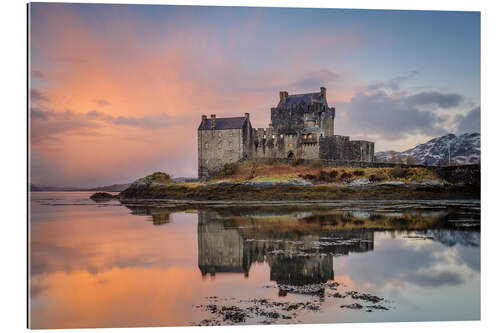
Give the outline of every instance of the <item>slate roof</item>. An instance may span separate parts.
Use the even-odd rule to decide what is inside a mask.
[[[279,102],[278,107],[286,107],[290,106],[295,103],[295,104],[299,105],[302,101],[306,104],[311,104],[313,103],[313,99],[316,100],[321,100],[321,92],[312,92],[314,93],[299,94],[293,95],[289,95],[286,99]]]
[[[230,117],[228,118],[216,118],[216,122],[215,127],[216,130],[233,129],[241,129],[245,125],[246,117]],[[208,118],[205,122],[201,123],[199,127],[199,130],[210,130],[211,128],[211,120],[212,119]]]

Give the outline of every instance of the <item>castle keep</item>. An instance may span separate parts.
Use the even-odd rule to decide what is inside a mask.
[[[231,163],[258,158],[272,158],[337,160],[373,162],[374,156],[374,143],[362,140],[351,141],[348,136],[335,135],[334,130],[335,108],[328,106],[325,87],[321,87],[320,92],[292,95],[285,91],[280,92],[278,105],[271,109],[271,122],[267,128],[251,128],[250,116],[247,112],[244,117],[218,118],[212,114],[209,120],[204,114],[198,130],[198,176],[201,180],[215,175],[227,163]]]

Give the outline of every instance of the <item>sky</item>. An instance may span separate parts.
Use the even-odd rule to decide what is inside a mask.
[[[248,111],[253,128],[266,127],[270,120],[270,108],[277,106],[280,91],[285,90],[292,94],[318,91],[321,86],[326,87],[329,106],[336,108],[335,133],[375,142],[375,151],[409,149],[434,137],[450,133],[480,132],[480,12],[317,9],[143,5],[33,3],[29,11],[29,62],[31,183],[41,185],[89,187],[129,182],[158,170],[176,176],[197,176],[197,131],[202,115],[242,116]]]

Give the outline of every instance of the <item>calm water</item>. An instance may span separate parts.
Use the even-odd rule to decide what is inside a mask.
[[[479,202],[340,202],[302,207],[232,207],[224,205],[200,209],[178,210],[169,205],[158,206],[122,205],[117,201],[95,203],[87,198],[91,193],[31,193],[31,237],[30,320],[32,328],[155,326],[214,324],[373,322],[382,321],[480,320],[480,259]],[[356,297],[365,293],[372,298]]]

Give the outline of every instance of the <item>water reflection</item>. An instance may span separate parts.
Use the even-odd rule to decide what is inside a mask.
[[[270,268],[270,280],[275,281],[279,284],[300,285],[323,283],[334,278],[333,267],[333,257],[351,252],[364,252],[373,250],[374,231],[354,230],[324,230],[320,228],[308,228],[304,230],[290,226],[278,229],[267,226],[265,221],[259,221],[255,219],[225,219],[215,212],[202,212],[198,213],[198,265],[202,275],[210,274],[214,276],[218,273],[236,272],[241,273],[248,277],[250,267],[254,263],[266,262]]]
[[[286,285],[299,286],[323,283],[334,279],[333,261],[335,257],[347,255],[352,252],[361,253],[374,251],[374,232],[381,231],[392,233],[393,237],[405,238],[409,240],[431,240],[449,247],[459,244],[465,247],[480,247],[479,220],[470,218],[476,213],[464,210],[460,212],[444,210],[421,214],[417,211],[407,212],[392,212],[385,214],[366,211],[344,212],[333,211],[314,213],[310,212],[290,215],[257,212],[253,215],[243,214],[236,216],[226,211],[199,211],[198,216],[198,266],[203,277],[209,273],[212,277],[221,273],[242,273],[246,278],[253,263],[267,263],[270,268],[270,281],[275,281],[280,287],[280,295],[286,295],[282,286]],[[463,282],[462,276],[454,272],[419,271],[423,266],[432,267],[435,249],[429,246],[427,254],[413,250],[407,253],[393,249],[385,258],[395,258],[391,260],[376,259],[391,275],[399,268],[406,266],[409,270],[403,280],[426,286],[455,285]],[[479,271],[479,251],[474,258],[464,259],[466,263],[472,264],[472,268]],[[408,264],[401,263],[395,267],[385,266],[407,260]],[[463,220],[467,221],[466,227]]]
[[[321,311],[303,311],[299,320],[307,323],[422,320],[470,320],[479,318],[480,272],[480,231],[478,202],[390,202],[336,203],[305,207],[197,207],[188,209],[172,205],[130,205],[126,208],[115,201],[108,204],[94,204],[84,194],[58,194],[41,194],[32,201],[30,284],[30,310],[32,326],[38,328],[150,326],[188,325],[198,322],[207,316],[193,305],[202,304],[207,297],[246,299],[255,297],[285,301],[302,301],[311,295],[294,292],[299,287],[329,283],[333,280],[343,284],[346,289],[373,293],[391,300],[391,311],[369,313],[339,307],[354,300],[333,298],[330,291],[322,287],[320,298]]]

